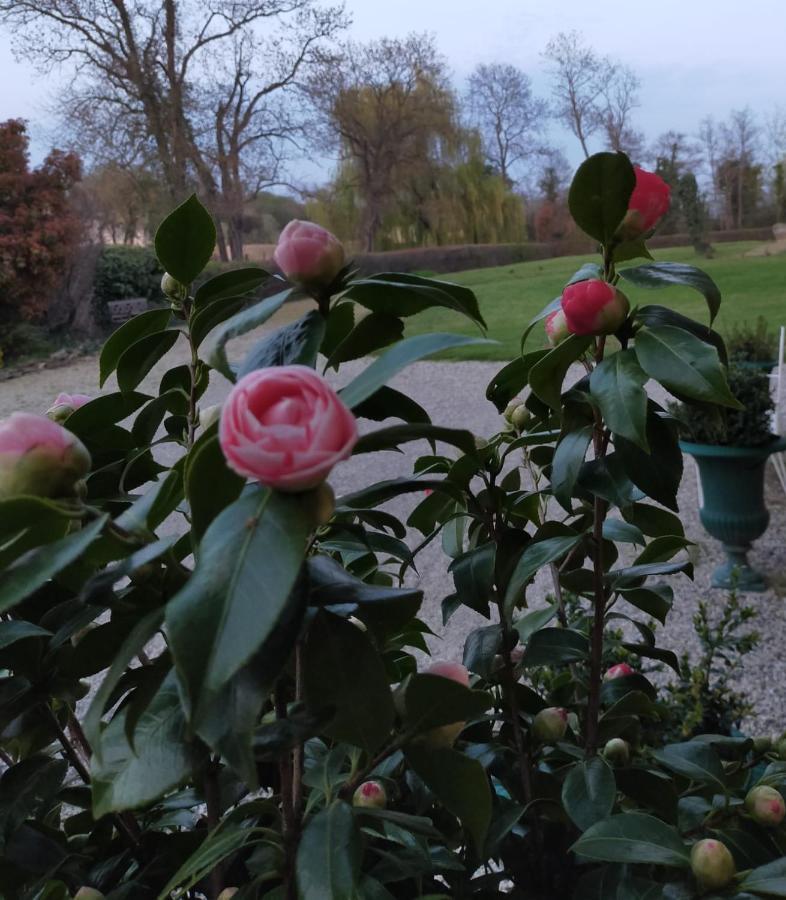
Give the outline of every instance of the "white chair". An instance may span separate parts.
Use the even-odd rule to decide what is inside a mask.
[[[774,411],[772,417],[772,432],[781,435],[786,434],[786,374],[784,358],[786,350],[786,326],[781,326],[779,337],[778,363],[770,375],[771,389],[774,401]],[[770,457],[784,492],[786,492],[786,453],[773,453]]]

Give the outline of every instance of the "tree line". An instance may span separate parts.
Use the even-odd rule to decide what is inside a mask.
[[[725,122],[704,118],[692,134],[669,131],[649,144],[637,126],[641,84],[634,70],[593,50],[576,31],[560,33],[547,44],[537,65],[549,73],[549,95],[538,97],[528,73],[504,61],[479,64],[464,85],[456,85],[433,37],[419,33],[362,43],[345,38],[350,22],[342,6],[306,0],[111,0],[0,0],[0,24],[15,37],[17,53],[46,72],[64,66],[70,77],[58,100],[64,140],[90,167],[77,196],[86,216],[114,241],[130,241],[162,211],[196,189],[218,219],[218,253],[223,260],[243,258],[245,242],[273,240],[283,217],[301,211],[367,250],[410,245],[517,241],[526,236],[557,241],[571,231],[563,195],[572,170],[563,151],[548,139],[549,123],[560,122],[585,156],[598,149],[623,150],[635,161],[659,172],[675,189],[675,202],[663,232],[688,231],[698,240],[708,226],[736,229],[786,218],[786,112],[778,110],[759,120],[749,108],[731,112]],[[337,158],[335,169],[324,183],[310,189],[294,178],[304,158]],[[282,191],[301,198],[304,205],[277,195]]]

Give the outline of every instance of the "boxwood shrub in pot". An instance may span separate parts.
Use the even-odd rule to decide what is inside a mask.
[[[683,437],[681,448],[696,460],[703,496],[700,517],[706,531],[722,543],[726,559],[713,573],[713,586],[720,588],[736,587],[744,591],[763,591],[767,585],[766,577],[750,566],[747,556],[753,542],[764,534],[770,521],[765,501],[765,472],[768,456],[786,449],[786,439],[771,433],[773,405],[768,376],[762,370],[733,364],[729,371],[729,384],[742,409],[724,409],[712,406],[690,409],[675,407]]]
[[[423,408],[387,383],[404,365],[474,339],[442,333],[403,338],[404,319],[434,306],[460,312],[484,328],[475,296],[467,288],[410,275],[356,276],[335,239],[313,226],[293,225],[276,255],[283,277],[252,268],[225,273],[192,288],[214,247],[209,213],[193,197],[164,220],[155,239],[170,304],[125,323],[107,342],[100,359],[101,381],[115,380],[118,389],[89,401],[73,397],[55,404],[59,421],[7,420],[0,435],[0,752],[0,884],[7,900],[219,898],[541,898],[783,896],[785,834],[774,805],[786,775],[773,743],[710,734],[671,744],[659,738],[657,691],[635,661],[652,659],[678,668],[675,653],[657,644],[648,620],[667,620],[673,597],[667,579],[693,575],[675,502],[682,462],[674,420],[643,391],[649,377],[692,402],[738,405],[727,385],[718,335],[667,306],[645,304],[653,289],[676,286],[706,296],[710,323],[721,300],[715,284],[696,268],[649,261],[645,241],[668,206],[668,187],[620,154],[603,153],[581,164],[570,190],[571,214],[602,251],[526,331],[558,312],[565,320],[548,330],[555,346],[524,352],[501,370],[486,391],[501,413],[519,398],[498,433],[480,437],[450,423],[432,422]],[[415,573],[418,547],[440,539],[455,589],[442,606],[446,620],[460,605],[475,611],[479,625],[466,634],[463,661],[421,662],[427,635]],[[417,441],[433,443],[411,473],[334,498],[326,480],[336,460]],[[289,297],[313,303],[300,319],[264,335],[242,361],[232,358],[229,341],[268,320]],[[315,369],[378,353],[338,394]],[[208,382],[221,374],[234,385],[219,415],[200,409]],[[178,344],[187,350],[187,364],[175,359],[155,391],[142,380]],[[555,603],[538,606],[532,582],[541,571],[551,579]],[[405,524],[384,507],[388,499],[410,495],[412,509]],[[280,292],[258,298],[273,276]],[[605,353],[611,333],[622,349]]]

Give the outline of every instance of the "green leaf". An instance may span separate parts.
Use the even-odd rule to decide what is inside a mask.
[[[194,346],[199,347],[212,330],[246,308],[251,301],[247,296],[214,301],[193,312],[189,320],[189,328],[190,336]]]
[[[683,456],[679,447],[676,427],[673,422],[662,417],[651,402],[647,416],[646,431],[648,450],[620,436],[614,438],[616,454],[628,479],[651,499],[678,512],[677,495],[683,472]]]
[[[664,624],[673,604],[673,590],[667,585],[657,585],[649,588],[633,588],[623,589],[619,593],[626,601]]]
[[[42,755],[34,755],[7,767],[0,778],[0,848],[4,848],[16,830],[27,819],[47,814],[68,770],[67,762]]]
[[[568,286],[585,280],[602,279],[603,275],[603,271],[602,266],[594,262],[589,262],[583,264],[570,278],[566,283]]]
[[[402,338],[404,330],[404,324],[398,316],[382,313],[372,313],[363,317],[347,335],[332,350],[325,365],[325,369],[332,367],[337,370],[342,362],[360,358],[396,342]]]
[[[584,232],[602,244],[609,245],[612,241],[615,232],[627,212],[630,198],[636,183],[635,173],[628,157],[622,153],[603,152],[592,155],[579,166],[569,189],[568,202],[572,217]]]
[[[618,543],[626,543],[637,544],[641,546],[645,546],[646,540],[642,532],[635,526],[616,518],[609,518],[604,521],[603,526],[603,535],[604,539]]]
[[[491,818],[492,800],[488,779],[480,762],[450,748],[439,748],[411,745],[404,751],[407,761],[414,771],[434,793],[447,810],[457,817],[471,837],[477,852],[483,847]]]
[[[559,411],[561,407],[562,384],[571,365],[581,357],[589,347],[592,341],[592,337],[577,335],[573,335],[549,352],[535,363],[529,373],[529,383],[534,394],[553,409]]]
[[[168,324],[171,318],[171,312],[169,308],[149,310],[138,315],[124,323],[108,338],[101,351],[99,362],[99,369],[100,373],[99,386],[103,386],[107,379],[115,370],[121,357],[130,346],[142,338],[162,331]]]
[[[640,498],[640,493],[636,489],[626,472],[619,454],[615,452],[598,459],[592,459],[585,463],[580,473],[578,481],[579,486],[589,492],[608,501],[612,505],[624,510],[636,499]]]
[[[530,543],[525,549],[518,561],[509,580],[505,596],[505,606],[508,610],[513,609],[521,598],[522,593],[529,582],[540,569],[550,563],[559,559],[572,550],[581,539],[581,534],[549,538]]]
[[[566,511],[571,511],[571,498],[579,475],[592,437],[593,429],[592,425],[586,425],[564,435],[557,445],[552,462],[551,475],[551,484],[552,494]]]
[[[769,897],[786,897],[786,858],[782,857],[767,864],[760,866],[745,874],[739,886],[739,890]]]
[[[33,637],[51,637],[53,633],[33,623],[19,620],[0,621],[0,650],[10,646],[18,641]]]
[[[701,340],[715,347],[721,361],[724,365],[728,365],[728,359],[726,345],[721,335],[709,327],[698,322],[667,307],[656,305],[647,305],[637,309],[635,315],[636,321],[650,327],[655,326],[668,325],[677,327],[689,332]]]
[[[403,340],[387,351],[371,364],[346,387],[340,393],[343,402],[352,410],[382,387],[397,373],[412,363],[441,351],[457,347],[493,343],[483,339],[443,333],[426,333]]]
[[[463,654],[463,663],[468,670],[484,677],[490,676],[496,667],[495,658],[502,648],[503,634],[501,625],[494,624],[474,629],[468,634],[465,640]]]
[[[475,547],[460,555],[451,562],[448,570],[453,576],[457,596],[462,604],[488,617],[489,601],[492,596],[495,570],[496,544],[492,542]]]
[[[361,851],[359,837],[355,826],[351,806],[340,801],[334,801],[331,805],[322,810],[307,823],[299,843],[295,868],[299,900],[345,900],[356,896],[356,885],[359,873]]]
[[[258,266],[249,266],[220,273],[201,284],[194,294],[193,309],[198,310],[211,303],[245,296],[255,291],[269,279],[273,277],[270,273]]]
[[[82,529],[59,540],[31,550],[0,575],[0,612],[5,612],[15,606],[80,557],[99,536],[109,517],[104,515]]]
[[[73,510],[47,499],[33,496],[19,495],[0,502],[0,547],[22,532],[29,529],[35,533],[40,526],[57,525],[56,531],[65,530],[73,519]]]
[[[626,520],[637,526],[646,535],[656,537],[665,534],[673,534],[684,536],[684,530],[680,518],[673,513],[655,506],[643,503],[636,503],[624,513]]]
[[[127,393],[135,390],[140,383],[155,365],[176,343],[180,332],[174,329],[146,335],[138,340],[122,353],[117,364],[117,381],[121,392]]]
[[[676,394],[694,399],[736,408],[742,408],[730,392],[716,349],[683,330],[672,326],[642,327],[636,334],[635,351],[641,366],[648,375]]]
[[[564,782],[562,790],[562,803],[569,817],[581,831],[585,831],[593,825],[609,816],[613,809],[616,797],[616,786],[614,774],[610,766],[600,757],[596,756],[572,766]]]
[[[154,241],[156,254],[163,269],[184,285],[189,285],[202,271],[212,257],[216,239],[216,229],[212,217],[193,193],[189,198],[166,217],[157,230]]]
[[[617,263],[639,258],[654,259],[642,239],[635,239],[615,244],[613,254],[613,261]]]
[[[182,709],[174,672],[170,672],[148,708],[140,717],[134,732],[135,738],[133,750],[128,742],[125,725],[127,708],[118,713],[101,734],[100,742],[91,764],[93,799],[93,815],[97,819],[109,812],[138,808],[154,801],[189,777],[196,762],[196,755],[188,739],[188,729]]]
[[[649,815],[632,812],[615,815],[594,825],[583,834],[571,849],[578,855],[588,859],[612,862],[653,864],[686,869],[690,864],[690,855],[677,830],[673,827]]]
[[[115,523],[121,528],[144,536],[155,530],[174,510],[183,497],[182,479],[178,469],[174,468],[158,481],[146,487],[145,492],[128,508],[115,519]]]
[[[222,452],[217,434],[212,433],[200,437],[189,453],[184,472],[185,495],[188,500],[194,537],[199,540],[211,523],[222,510],[238,498],[245,484],[245,479],[229,468]]]
[[[301,567],[311,524],[307,511],[297,495],[285,495],[260,487],[252,487],[212,521],[200,543],[196,568],[187,585],[168,602],[166,618],[169,641],[191,719],[198,722],[202,705],[209,705],[209,695],[217,693],[263,644],[284,609]]]
[[[312,310],[300,319],[288,324],[265,336],[250,350],[240,367],[237,374],[239,378],[253,371],[273,366],[280,366],[298,364],[314,367],[321,342],[325,332],[325,319],[318,311]]]
[[[647,421],[647,396],[643,386],[647,380],[647,376],[640,366],[633,350],[627,349],[616,353],[601,362],[593,371],[590,378],[590,393],[597,404],[608,426],[613,433],[627,438],[645,451],[649,450],[646,431]]]
[[[522,660],[522,664],[527,667],[550,666],[586,660],[589,654],[589,645],[587,637],[580,632],[571,629],[558,627],[540,629],[532,634],[527,643]]]
[[[726,782],[722,762],[715,748],[710,744],[699,741],[690,741],[668,745],[659,750],[652,750],[651,754],[661,765],[691,780],[704,784],[712,785],[715,790],[726,793]]]
[[[534,632],[546,626],[557,614],[557,604],[547,604],[545,607],[529,612],[518,619],[512,624],[517,633],[522,644],[526,643]]]
[[[437,440],[458,448],[468,455],[477,453],[474,435],[468,431],[441,427],[426,423],[416,423],[391,426],[362,435],[354,449],[354,454],[387,450],[397,450],[400,444],[418,440],[427,440],[433,445]]]
[[[486,389],[486,396],[496,407],[499,412],[503,412],[509,403],[528,383],[529,373],[533,365],[551,352],[547,348],[534,351],[514,360],[497,373],[489,383]]]
[[[705,297],[710,313],[710,325],[717,315],[721,302],[720,290],[710,276],[702,270],[688,264],[668,262],[655,262],[619,270],[619,276],[638,287],[647,288],[660,288],[672,286],[685,286],[697,291]]]
[[[229,340],[242,335],[263,324],[280,309],[291,294],[291,290],[287,289],[240,311],[213,329],[205,339],[204,357],[210,366],[221,373],[231,381],[234,381],[234,374],[229,364],[226,354],[226,345]]]
[[[409,397],[394,389],[386,386],[379,389],[370,397],[355,407],[353,411],[357,418],[365,418],[375,421],[383,421],[389,418],[398,418],[409,423],[419,423],[426,424],[430,423],[430,418],[426,410]]]
[[[481,716],[491,704],[492,700],[488,693],[473,690],[449,678],[435,674],[423,673],[413,675],[407,684],[405,695],[405,727],[407,732],[419,733],[446,725],[473,720]]]
[[[347,290],[340,296],[354,301],[376,313],[405,317],[413,315],[430,308],[447,308],[463,314],[482,327],[486,327],[478,306],[477,298],[471,289],[461,285],[411,274],[397,273],[382,273],[352,282]]]
[[[425,478],[399,478],[377,483],[369,487],[341,497],[337,501],[337,508],[367,508],[377,506],[393,498],[404,494],[429,490],[440,492],[457,500],[462,499],[462,492],[460,487],[446,480]]]
[[[334,707],[335,712],[325,731],[330,737],[362,748],[372,755],[389,736],[395,715],[391,693],[383,661],[367,635],[356,626],[339,617],[322,612],[315,619],[309,630],[304,649],[303,663],[304,685],[307,702],[316,713],[327,707]]]

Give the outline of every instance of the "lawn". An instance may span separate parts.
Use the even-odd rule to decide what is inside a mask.
[[[499,343],[464,348],[445,354],[445,358],[466,359],[508,360],[518,353],[520,336],[530,319],[559,294],[570,275],[592,257],[576,256],[529,262],[509,266],[464,271],[439,277],[471,287],[475,291],[488,326],[488,336]],[[703,268],[718,284],[724,299],[716,326],[723,334],[736,322],[746,321],[753,324],[758,316],[764,316],[773,328],[786,323],[786,255],[744,258],[743,254],[757,244],[749,242],[717,244],[713,260],[697,256],[691,248],[682,247],[653,251],[657,260],[688,263]],[[677,287],[655,291],[636,288],[626,284],[625,290],[632,304],[655,303],[670,306],[691,317],[707,322],[708,312],[703,297],[694,291]],[[478,329],[458,314],[441,309],[423,313],[408,321],[408,334],[432,331],[448,331],[471,335]],[[534,347],[542,340],[542,331],[536,327],[527,344]]]

